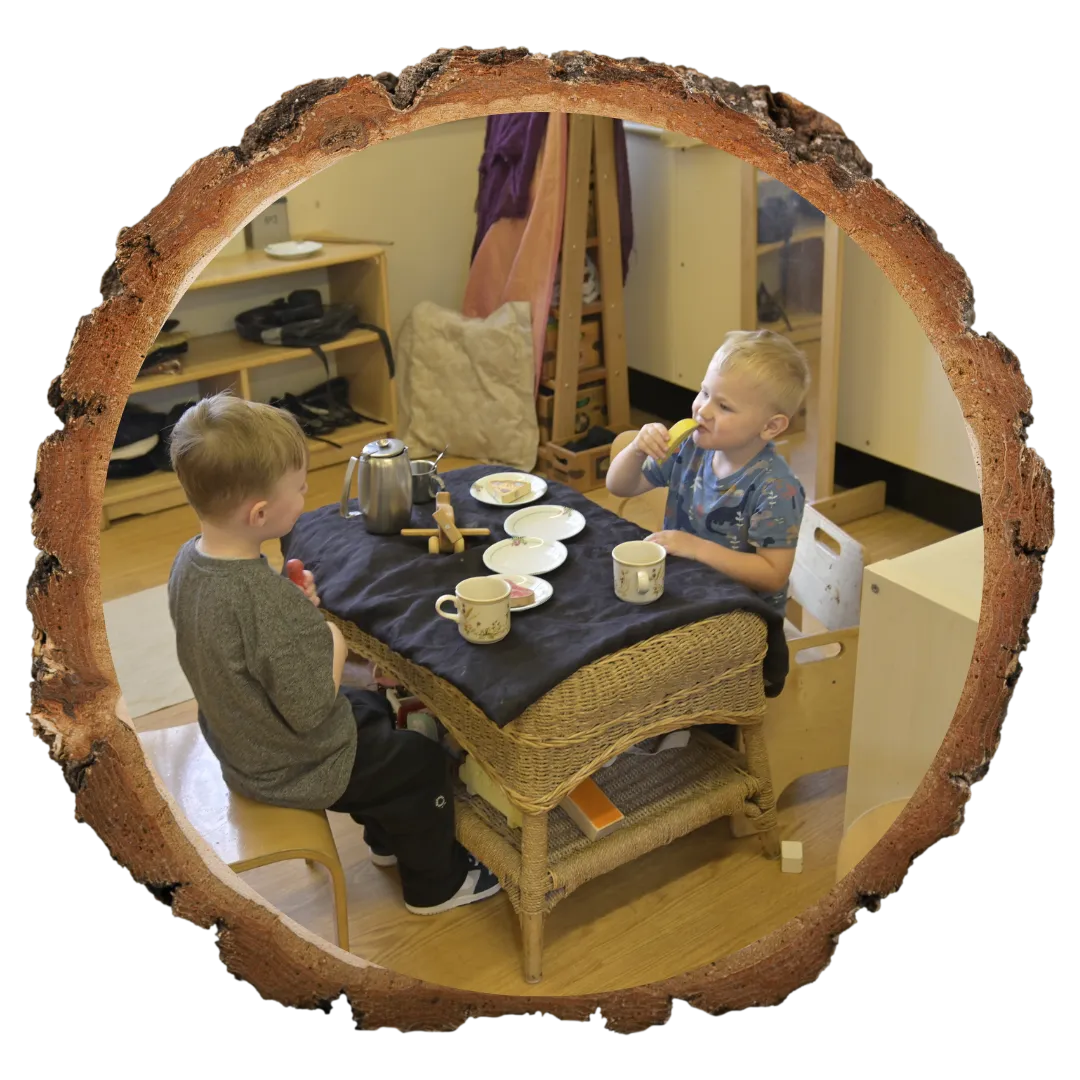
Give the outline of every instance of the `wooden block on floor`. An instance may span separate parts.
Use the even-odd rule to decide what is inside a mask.
[[[781,868],[784,873],[801,873],[803,864],[803,852],[802,843],[797,841],[781,841]]]

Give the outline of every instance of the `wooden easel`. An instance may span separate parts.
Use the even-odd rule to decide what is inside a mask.
[[[554,392],[550,441],[560,447],[575,439],[575,400],[579,386],[603,380],[606,385],[607,426],[617,433],[631,427],[627,374],[621,244],[613,119],[576,114],[569,116],[566,192],[561,260],[560,305],[550,313],[557,323],[557,346],[554,377],[542,381],[541,385]],[[581,369],[579,363],[583,315],[600,313],[602,322],[602,366]],[[598,251],[596,260],[601,294],[597,305],[583,306],[581,286],[584,276],[586,249]],[[597,236],[589,237],[590,182],[594,193]]]

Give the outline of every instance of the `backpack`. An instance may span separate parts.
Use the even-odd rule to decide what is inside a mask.
[[[301,288],[271,303],[242,312],[235,317],[235,327],[241,337],[247,340],[273,345],[310,348],[321,360],[329,378],[329,362],[320,346],[340,339],[354,329],[366,329],[378,334],[392,379],[396,371],[389,336],[383,328],[359,321],[352,305],[324,305],[318,290]]]

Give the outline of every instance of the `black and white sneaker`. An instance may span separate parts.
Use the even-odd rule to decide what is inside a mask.
[[[418,907],[406,903],[406,907],[409,912],[419,915],[432,915],[440,913],[490,897],[500,891],[501,886],[497,878],[486,866],[470,854],[469,859],[470,868],[463,883],[456,893],[441,904],[427,907]]]
[[[384,854],[371,850],[370,853],[370,860],[373,865],[379,867],[391,867],[397,865],[398,860],[396,854]]]

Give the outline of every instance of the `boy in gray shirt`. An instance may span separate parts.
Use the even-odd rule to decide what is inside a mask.
[[[265,804],[346,812],[362,825],[375,865],[398,865],[407,909],[417,914],[434,914],[493,895],[501,887],[492,873],[456,842],[449,761],[439,745],[417,732],[395,728],[389,704],[379,693],[339,686],[348,649],[338,628],[320,616],[314,578],[304,570],[302,588],[274,571],[260,552],[261,544],[289,533],[304,508],[308,455],[306,439],[290,413],[224,393],[203,400],[185,412],[173,429],[170,449],[173,466],[200,523],[200,534],[183,545],[175,560],[167,587],[179,661],[197,699],[199,724],[230,789]]]

